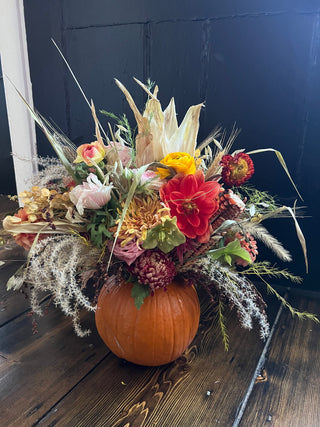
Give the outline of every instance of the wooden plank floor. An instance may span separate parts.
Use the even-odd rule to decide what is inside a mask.
[[[39,321],[38,334],[32,335],[32,320],[28,314],[28,304],[23,295],[5,292],[6,280],[20,264],[24,254],[10,246],[0,248],[0,258],[5,262],[0,268],[0,426],[22,427],[27,426],[85,426],[128,427],[145,426],[178,427],[201,426],[308,426],[320,427],[320,382],[318,378],[320,370],[320,326],[307,321],[297,321],[273,299],[268,299],[268,311],[273,327],[273,333],[267,343],[261,342],[256,332],[249,332],[239,328],[237,317],[232,311],[227,313],[227,325],[230,336],[230,352],[224,351],[215,313],[204,309],[198,333],[192,344],[182,357],[168,365],[152,368],[142,367],[117,359],[104,345],[94,329],[94,318],[86,314],[83,320],[93,329],[92,335],[84,339],[76,338],[69,320],[53,307]],[[288,296],[292,303],[301,309],[320,313],[320,299],[316,296],[295,295]]]
[[[285,310],[282,313],[274,335],[265,367],[267,379],[256,383],[251,394],[242,419],[241,426],[270,426],[284,427],[305,426],[320,427],[320,326],[310,321],[301,321],[292,318],[289,312]],[[316,313],[320,313],[320,301],[318,296],[312,298],[308,297],[293,295],[290,299],[293,305],[301,310]]]

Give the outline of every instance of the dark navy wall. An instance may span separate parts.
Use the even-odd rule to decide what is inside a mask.
[[[294,179],[303,195],[309,218],[300,220],[309,246],[310,273],[305,280],[305,287],[319,289],[317,279],[320,187],[319,180],[320,146],[319,142],[320,80],[320,2],[303,0],[233,1],[185,0],[153,2],[142,0],[137,1],[75,0],[26,0],[25,5],[28,44],[35,105],[45,116],[50,117],[77,143],[92,141],[94,130],[89,111],[50,40],[52,36],[61,47],[88,97],[94,99],[97,109],[105,108],[116,113],[129,112],[125,100],[113,81],[114,76],[122,81],[132,93],[139,106],[143,107],[144,95],[132,80],[132,75],[145,81],[148,76],[160,86],[159,98],[165,106],[173,95],[176,99],[178,118],[182,118],[189,105],[205,101],[206,106],[202,113],[200,138],[206,136],[218,122],[230,129],[235,121],[242,131],[234,147],[251,149],[272,147],[282,152]],[[256,168],[253,184],[280,196],[285,204],[292,204],[297,196],[272,152],[253,156]],[[291,220],[269,220],[266,224],[292,251],[296,261],[288,267],[298,274],[304,275],[303,258]],[[50,152],[44,140],[39,136],[39,153],[45,154]]]
[[[14,195],[16,192],[14,172],[13,164],[13,160],[11,154],[11,146],[7,113],[6,106],[3,78],[1,66],[1,57],[0,60],[0,194],[9,194]]]

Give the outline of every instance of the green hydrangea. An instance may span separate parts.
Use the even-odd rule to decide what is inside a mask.
[[[186,241],[185,235],[178,229],[177,224],[177,217],[170,218],[169,215],[161,218],[162,222],[151,229],[147,231],[147,236],[145,240],[142,245],[144,249],[153,249],[157,247],[164,253],[169,253],[174,247],[178,246]]]

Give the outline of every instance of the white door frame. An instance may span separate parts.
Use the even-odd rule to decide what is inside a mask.
[[[26,189],[26,181],[34,175],[37,171],[37,165],[36,156],[37,152],[36,141],[35,125],[33,120],[25,105],[10,82],[7,77],[11,80],[27,101],[33,108],[32,86],[31,83],[28,56],[25,24],[23,0],[0,0],[0,50],[7,110],[14,167],[17,191],[18,194]]]

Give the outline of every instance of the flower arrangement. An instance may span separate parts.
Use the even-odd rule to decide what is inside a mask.
[[[269,247],[282,261],[291,261],[291,255],[274,236],[261,224],[267,218],[291,214],[307,262],[304,238],[295,216],[295,209],[279,205],[268,193],[254,189],[246,184],[255,171],[251,156],[264,150],[246,152],[242,149],[231,152],[231,147],[239,131],[233,129],[229,137],[218,127],[204,141],[197,145],[201,104],[190,107],[180,125],[177,121],[174,98],[163,112],[157,96],[159,88],[137,82],[148,95],[144,112],[140,112],[127,89],[117,80],[115,81],[125,96],[134,114],[137,124],[136,136],[132,130],[125,115],[119,117],[105,111],[100,112],[115,122],[114,127],[108,122],[109,134],[105,133],[97,117],[94,104],[90,104],[95,130],[95,140],[76,148],[70,140],[59,132],[38,113],[28,108],[54,148],[59,159],[39,158],[42,169],[32,180],[32,189],[19,195],[22,206],[14,215],[6,217],[3,222],[4,229],[12,235],[17,243],[29,251],[26,264],[8,281],[8,288],[16,290],[28,285],[32,313],[42,315],[40,302],[42,292],[51,292],[54,303],[67,315],[71,316],[76,333],[83,337],[90,332],[82,329],[79,318],[80,307],[95,312],[98,295],[102,288],[109,290],[127,282],[133,283],[131,294],[137,310],[141,309],[146,298],[168,291],[173,281],[204,288],[212,302],[218,302],[218,312],[224,343],[228,348],[228,337],[224,322],[223,308],[228,304],[237,311],[242,326],[251,330],[254,318],[259,324],[261,338],[265,339],[270,332],[263,298],[249,278],[251,274],[263,280],[269,290],[296,315],[317,320],[313,314],[297,312],[266,281],[266,276],[287,278],[299,283],[301,279],[264,261],[257,261],[258,241]],[[273,149],[290,179],[288,170],[280,153]]]

